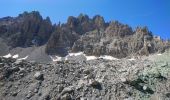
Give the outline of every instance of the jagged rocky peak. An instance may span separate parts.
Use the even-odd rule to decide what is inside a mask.
[[[165,43],[161,40],[157,40],[154,38],[153,37],[152,32],[149,31],[147,27],[139,27],[134,31],[133,32],[132,28],[127,25],[122,24],[116,21],[117,22],[111,22],[109,26],[107,27],[105,31],[96,30],[88,32],[75,42],[72,48],[72,50],[77,52],[79,51],[83,51],[88,55],[98,55],[96,56],[105,55],[111,55],[118,58],[121,58],[133,55],[148,55],[152,53],[160,52],[164,52],[167,47],[167,43]]]
[[[145,27],[137,27],[135,30],[135,34],[137,34],[137,35],[146,39],[150,39],[154,37],[153,36],[152,32],[149,31],[148,27],[144,26]]]
[[[0,26],[2,26],[3,24],[3,26],[11,24],[15,18],[8,16],[6,17],[0,18]]]
[[[100,28],[104,29],[106,25],[105,26],[105,21],[103,17],[99,15],[97,15],[93,17],[94,27],[99,28]]]
[[[70,30],[65,27],[58,25],[55,30],[52,34],[49,40],[48,41],[46,47],[46,51],[45,49],[46,53],[47,53],[51,55],[55,55],[54,54],[56,55],[65,56],[68,52],[69,49],[77,39],[78,38],[78,34],[74,33]]]
[[[137,27],[135,31],[135,33],[133,39],[136,48],[137,47],[141,47],[139,48],[138,49],[138,53],[141,55],[148,55],[152,53],[161,52],[161,53],[163,52],[169,47],[168,44],[164,43],[166,42],[164,41],[159,37],[159,40],[156,36],[155,38],[150,30],[149,32],[149,30],[146,26],[144,27]],[[137,43],[139,44],[136,44]]]
[[[68,27],[71,29],[75,30],[75,29],[78,25],[79,23],[76,17],[70,16],[69,15],[67,22]]]
[[[21,18],[28,18],[33,19],[31,18],[36,19],[44,20],[43,19],[41,15],[38,11],[34,11],[30,12],[25,12],[21,14],[20,13],[18,17]]]
[[[93,18],[89,18],[89,16],[84,14],[81,14],[77,17],[70,16],[67,21],[67,24],[68,28],[77,33],[81,35],[85,34],[87,32],[92,31],[96,29],[104,29],[106,26],[106,22],[105,24],[104,18],[99,15],[94,16]]]
[[[87,22],[90,20],[89,16],[85,14],[82,14],[82,13],[78,16],[78,21],[79,19],[80,23]]]
[[[80,35],[85,35],[89,32],[93,31],[97,29],[103,29],[103,31],[105,27],[105,23],[104,18],[98,15],[92,18],[92,19],[87,16],[88,15],[81,14],[77,17],[70,16],[69,19],[68,17],[67,23],[62,25],[57,28],[55,32],[51,35],[51,37],[48,42],[47,44],[46,51],[49,54],[58,54],[62,53],[59,51],[66,51],[69,49],[67,48],[72,48],[73,44],[82,36]],[[62,44],[62,49],[58,46]],[[97,34],[96,32],[92,34]],[[68,45],[65,45],[66,44]]]
[[[115,57],[121,58],[126,57],[132,54],[148,55],[148,54],[157,52],[161,52],[165,51],[165,49],[169,47],[169,43],[166,43],[160,39],[153,37],[152,32],[149,31],[147,27],[138,27],[133,31],[131,27],[125,24],[123,24],[117,21],[106,22],[102,16],[98,15],[91,18],[88,15],[82,14],[76,17],[72,16],[68,17],[68,19],[66,23],[56,25],[52,25],[49,17],[43,18],[37,10],[32,12],[25,12],[16,17],[6,17],[0,19],[0,38],[3,38],[6,43],[13,48],[17,47],[21,47],[38,46],[45,45],[45,50],[47,54],[61,55],[61,56],[65,55],[70,51],[77,52],[82,51],[88,55],[94,55],[98,56],[103,55],[111,55]]]
[[[90,31],[91,26],[90,28],[89,17],[86,15],[81,14],[77,17],[73,17],[73,16],[68,17],[67,23],[66,23],[68,27],[70,30],[75,32],[81,35],[88,31]]]
[[[117,21],[112,21],[107,28],[106,27],[105,33],[107,33],[109,37],[113,37],[116,36],[122,37],[130,35],[134,34],[133,33],[133,31],[131,27],[127,25],[125,25]]]
[[[32,12],[25,12],[16,17],[13,17],[9,18],[10,20],[1,21],[3,18],[0,21],[0,33],[2,37],[6,38],[7,43],[11,46],[14,47],[27,47],[33,45],[42,45],[46,43],[51,34],[53,30],[53,26],[51,22],[49,17],[48,17],[45,19],[44,20],[38,11],[34,11]],[[8,24],[3,24],[6,23]],[[5,17],[4,19],[6,19]]]

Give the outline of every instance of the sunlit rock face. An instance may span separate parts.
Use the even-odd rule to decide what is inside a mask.
[[[114,37],[115,36],[120,37],[129,36],[127,35],[132,35],[133,33],[132,28],[127,25],[122,24],[117,21],[113,21],[115,22],[111,22],[110,24],[106,29],[105,33],[107,33],[109,37]]]
[[[126,57],[132,55],[148,55],[152,53],[160,52],[164,52],[169,46],[169,41],[164,41],[159,37],[154,37],[152,33],[148,29],[147,27],[137,27],[134,31],[130,26],[121,23],[117,21],[106,22],[102,16],[98,15],[91,18],[87,15],[81,14],[77,17],[69,16],[66,23],[60,23],[52,25],[49,17],[43,19],[39,12],[34,11],[32,12],[25,12],[21,14],[16,17],[5,17],[0,19],[0,37],[3,40],[0,45],[6,50],[10,50],[17,47],[24,47],[22,48],[45,46],[45,53],[51,55],[66,56],[70,52],[83,52],[87,55],[99,56],[104,55],[109,55],[114,57],[121,58]],[[0,51],[4,51],[0,54],[6,54],[10,52],[8,52],[0,49]]]
[[[103,55],[110,55],[115,57],[120,58],[126,57],[132,55],[148,55],[152,53],[160,52],[164,52],[168,45],[163,41],[159,39],[155,38],[153,38],[152,33],[146,28],[148,27],[137,27],[133,32],[132,28],[127,25],[122,24],[118,22],[111,22],[109,26],[104,30],[106,31],[100,30],[96,30],[88,32],[75,42],[72,48],[72,50],[76,52],[80,51],[84,51],[86,55],[94,55],[98,56]]]

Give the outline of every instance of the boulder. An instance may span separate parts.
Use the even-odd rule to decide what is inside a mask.
[[[34,77],[35,79],[40,80],[44,80],[44,77],[42,73],[38,71],[36,73],[35,71]]]

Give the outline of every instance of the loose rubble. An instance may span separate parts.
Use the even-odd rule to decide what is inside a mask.
[[[159,58],[164,59],[164,62],[160,61],[155,62],[146,57],[147,58],[133,60],[129,60],[125,58],[118,60],[110,60],[100,59],[85,61],[81,61],[77,62],[72,60],[54,62],[46,64],[35,63],[35,62],[20,61],[10,58],[0,58],[0,100],[145,100],[155,100],[159,98],[159,100],[170,100],[170,63],[162,57],[163,55],[159,56]]]

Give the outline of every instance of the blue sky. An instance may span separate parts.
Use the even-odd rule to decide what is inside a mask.
[[[64,22],[66,22],[68,16],[72,15],[73,16],[77,16],[81,13],[87,14],[91,17],[97,14],[98,14],[102,15],[105,19],[106,21],[117,20],[123,23],[128,24],[134,28],[137,26],[148,26],[148,27],[155,35],[159,35],[163,38],[165,39],[169,38],[170,40],[170,0],[0,0],[0,5],[1,3],[0,10],[0,17],[11,16],[16,16],[21,13],[25,11],[33,11],[35,10],[40,12],[43,17],[49,16],[51,19],[53,23],[58,23],[59,21]]]

